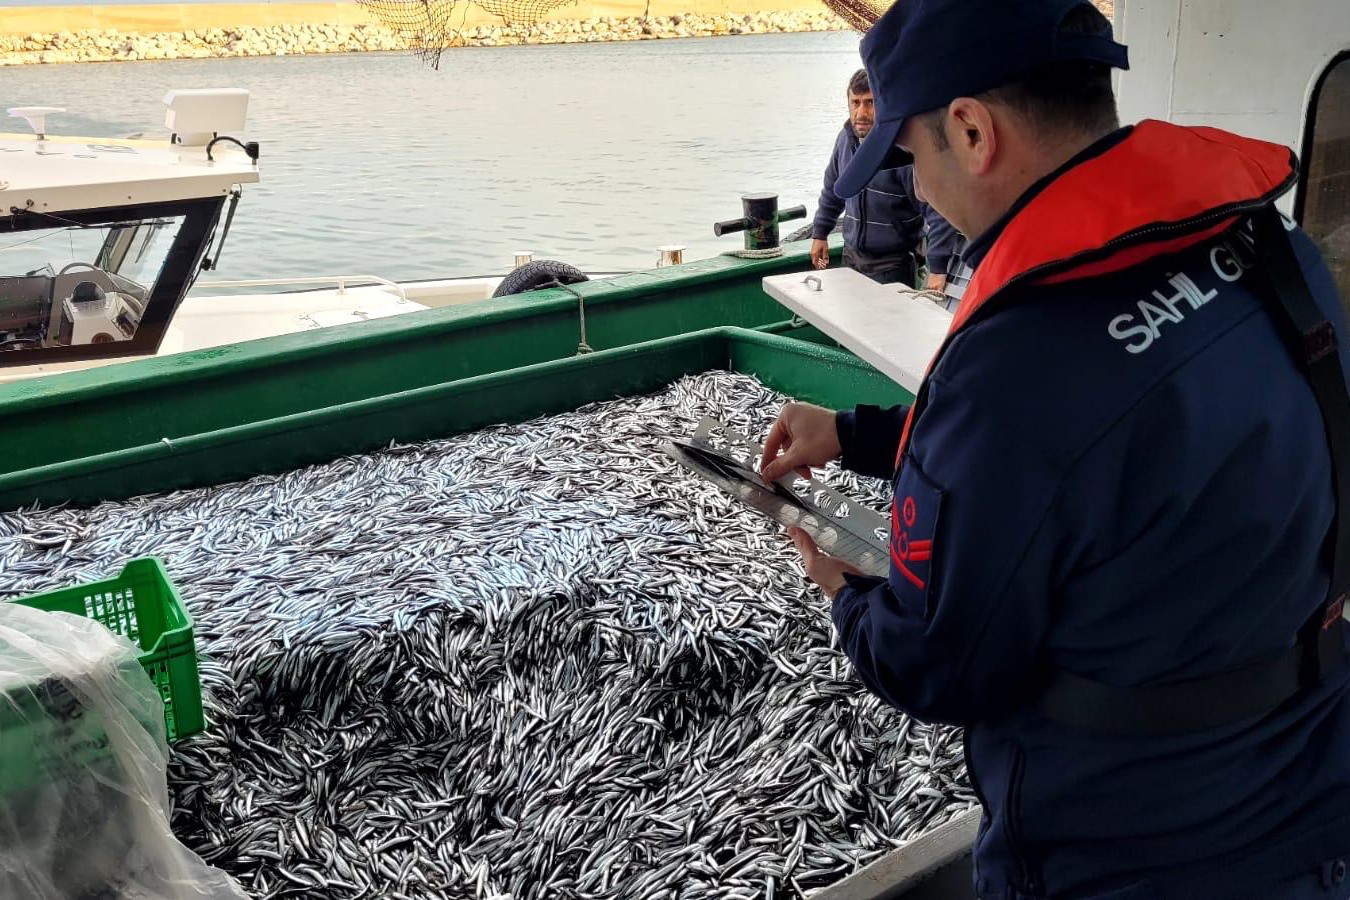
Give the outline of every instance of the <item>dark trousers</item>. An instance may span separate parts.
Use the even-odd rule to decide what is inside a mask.
[[[914,254],[908,253],[884,257],[875,257],[859,252],[854,248],[846,245],[843,251],[843,264],[883,284],[898,283],[915,286],[918,264]]]

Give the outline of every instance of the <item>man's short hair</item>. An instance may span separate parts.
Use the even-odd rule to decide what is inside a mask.
[[[848,84],[848,93],[854,95],[870,94],[871,92],[869,80],[865,69],[858,69],[852,76]]]
[[[1109,66],[1100,62],[1066,61],[1038,69],[1019,81],[992,89],[978,98],[1011,109],[1037,130],[1052,134],[1104,134],[1119,128],[1119,119]],[[1112,24],[1094,6],[1084,5],[1073,9],[1060,24],[1059,33],[1065,37],[1109,33]],[[947,149],[947,140],[943,127],[944,109],[925,114],[929,128],[939,149]]]

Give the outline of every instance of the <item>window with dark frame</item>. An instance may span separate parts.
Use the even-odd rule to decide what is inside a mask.
[[[1350,50],[1336,58],[1323,74],[1312,96],[1302,152],[1304,170],[1295,215],[1304,229],[1316,243],[1338,283],[1343,303],[1350,312]]]
[[[72,360],[155,354],[171,318],[198,271],[226,200],[223,196],[53,214],[23,211],[0,219],[0,311],[0,367]],[[57,322],[52,310],[66,310],[68,299],[81,308],[80,335],[67,315]],[[108,311],[108,294],[117,294],[118,308],[105,327],[98,327],[98,314]],[[46,249],[45,261],[21,258]]]

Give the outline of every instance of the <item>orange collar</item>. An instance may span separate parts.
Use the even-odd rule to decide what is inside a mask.
[[[1293,185],[1297,162],[1289,148],[1206,127],[1185,127],[1145,119],[1121,142],[1061,174],[1010,220],[976,270],[952,324],[952,334],[964,326],[979,309],[1011,283],[1028,279],[1056,282],[1119,271],[1153,257],[1185,248],[1228,226],[1242,209],[1270,202]]]
[[[1298,164],[1289,148],[1206,127],[1185,127],[1147,119],[1112,147],[1066,170],[1037,193],[1005,226],[977,267],[949,329],[948,338],[928,366],[930,373],[953,336],[1013,283],[1056,283],[1116,272],[1199,243],[1230,227],[1241,214],[1269,203],[1293,186]],[[925,391],[922,386],[904,427],[897,455],[898,468]]]

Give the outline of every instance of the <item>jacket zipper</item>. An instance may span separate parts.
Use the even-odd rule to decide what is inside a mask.
[[[1041,897],[1044,892],[1044,886],[1037,866],[1029,859],[1023,848],[1023,837],[1021,823],[1021,796],[1026,764],[1025,751],[1018,745],[1014,751],[1009,773],[1004,808],[1005,812],[1004,829],[1009,851],[1017,865],[1021,878],[1020,889],[1033,897]]]
[[[867,202],[866,204],[867,190],[865,185],[863,189],[858,195],[859,211],[858,221],[859,227],[857,243],[855,249],[866,258],[865,254],[867,221]]]

